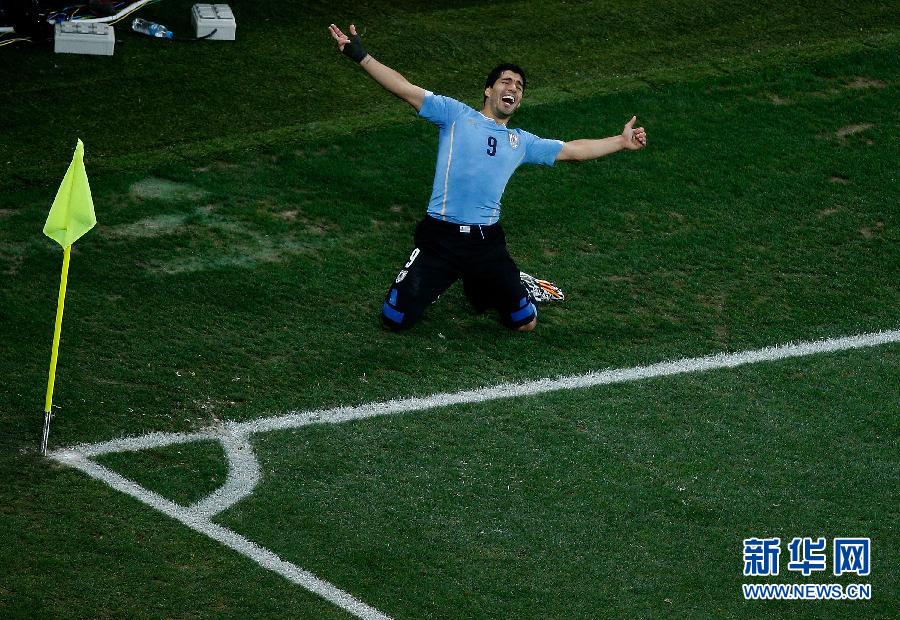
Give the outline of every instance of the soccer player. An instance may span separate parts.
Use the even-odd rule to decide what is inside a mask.
[[[438,95],[412,84],[399,73],[377,61],[364,50],[354,24],[350,26],[348,37],[333,23],[328,28],[340,51],[356,62],[382,87],[413,107],[419,115],[440,128],[436,173],[426,215],[415,230],[415,248],[389,289],[382,310],[382,323],[392,331],[411,327],[429,306],[451,285],[461,278],[466,296],[478,312],[496,308],[501,324],[518,331],[532,331],[537,325],[536,295],[527,292],[523,283],[534,285],[535,279],[521,273],[508,252],[503,231],[499,224],[502,194],[512,173],[523,163],[552,166],[557,161],[586,161],[624,150],[640,150],[648,141],[643,127],[634,128],[636,117],[630,118],[620,135],[599,139],[583,139],[566,142],[544,139],[522,130],[508,128],[508,121],[521,104],[526,85],[525,72],[517,65],[503,64],[492,70],[485,81],[483,107],[480,112],[452,98]]]

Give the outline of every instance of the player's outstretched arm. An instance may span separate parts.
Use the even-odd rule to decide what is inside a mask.
[[[364,50],[361,44],[360,38],[354,25],[350,24],[350,36],[345,35],[335,24],[330,24],[329,30],[339,49],[343,54],[360,64],[367,73],[379,84],[388,91],[409,104],[419,111],[424,101],[426,91],[420,87],[412,84],[398,72],[380,63]]]
[[[646,146],[647,142],[646,132],[643,127],[633,128],[637,116],[633,116],[624,127],[622,134],[602,139],[583,139],[566,142],[557,156],[556,161],[585,161],[595,159],[623,150],[638,150]]]

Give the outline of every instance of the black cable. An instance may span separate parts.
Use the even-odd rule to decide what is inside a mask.
[[[33,41],[31,37],[19,34],[14,31],[0,33],[0,47],[1,47],[17,43],[32,43]]]

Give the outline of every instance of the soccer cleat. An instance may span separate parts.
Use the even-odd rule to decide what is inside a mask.
[[[522,284],[532,301],[537,303],[554,302],[552,301],[561,302],[565,300],[565,295],[556,285],[549,281],[536,278],[524,272],[520,272],[520,279]]]

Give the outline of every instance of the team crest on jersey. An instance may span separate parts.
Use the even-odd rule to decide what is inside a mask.
[[[514,132],[510,131],[508,134],[509,142],[512,149],[517,149],[520,142],[518,134]]]

